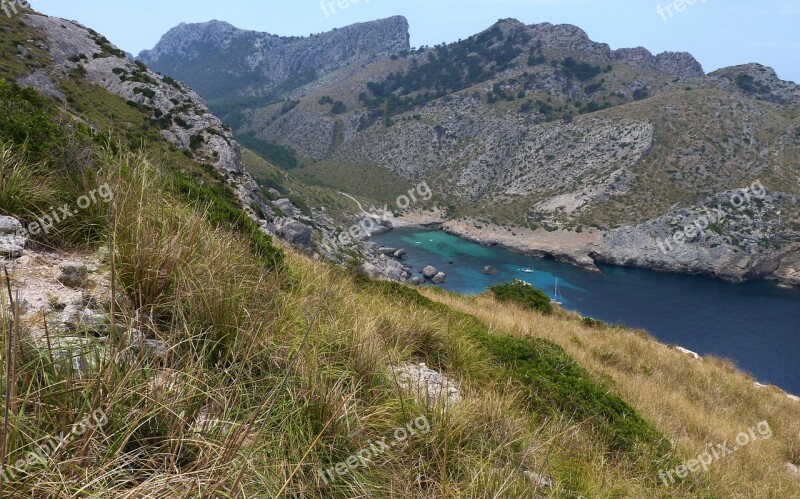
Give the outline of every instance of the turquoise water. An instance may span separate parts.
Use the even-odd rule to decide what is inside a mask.
[[[712,355],[733,360],[742,369],[749,372],[760,382],[774,384],[791,393],[800,394],[800,289],[787,290],[767,281],[737,285],[704,277],[662,273],[640,269],[601,266],[602,273],[590,272],[551,260],[532,260],[533,274],[520,272],[530,264],[527,257],[496,247],[484,247],[434,229],[404,228],[373,237],[376,244],[406,249],[415,274],[426,265],[432,265],[449,276],[442,288],[464,294],[476,294],[495,283],[522,279],[553,297],[556,278],[558,278],[564,307],[605,322],[645,329],[662,342],[679,345],[703,355]],[[488,265],[498,267],[498,274],[491,276],[482,274],[481,270]]]

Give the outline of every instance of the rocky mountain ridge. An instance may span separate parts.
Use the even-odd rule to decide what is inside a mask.
[[[138,59],[153,69],[166,74],[175,75],[209,99],[272,95],[279,90],[287,91],[348,65],[364,63],[387,58],[409,48],[408,21],[398,16],[373,22],[356,24],[340,29],[307,37],[285,37],[239,29],[225,22],[217,21],[195,24],[182,24],[167,32],[154,48],[140,53]],[[215,61],[209,65],[208,57]]]

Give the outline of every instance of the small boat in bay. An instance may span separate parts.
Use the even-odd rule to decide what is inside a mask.
[[[558,278],[556,278],[555,283],[554,298],[555,299],[551,300],[551,303],[558,305],[562,305],[563,303],[563,296],[561,295]]]

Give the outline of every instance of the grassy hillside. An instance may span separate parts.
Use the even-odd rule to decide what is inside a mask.
[[[769,389],[756,389],[750,380],[720,360],[694,361],[631,330],[592,327],[560,310],[547,315],[485,296],[465,298],[425,289],[424,294],[398,284],[365,280],[274,245],[241,220],[230,196],[212,173],[148,135],[145,122],[137,143],[114,131],[104,136],[91,131],[87,116],[112,125],[126,105],[107,94],[76,89],[67,111],[28,91],[3,82],[3,109],[18,109],[13,125],[0,128],[4,144],[0,164],[5,195],[11,186],[27,195],[0,196],[0,210],[29,222],[54,202],[69,202],[99,183],[109,184],[115,203],[87,214],[56,236],[36,242],[51,252],[87,254],[105,247],[109,255],[102,264],[112,284],[108,302],[95,304],[108,315],[113,335],[77,330],[83,341],[67,350],[58,332],[41,332],[42,322],[25,322],[3,292],[0,330],[4,377],[4,495],[30,497],[642,497],[797,496],[798,480],[785,472],[785,463],[800,461],[796,403]],[[766,419],[775,437],[752,444],[701,472],[665,487],[659,474]],[[423,362],[458,385],[460,402],[429,401],[401,388],[396,368]],[[40,460],[31,454],[91,415],[90,424]],[[27,139],[44,130],[64,144],[38,153]],[[159,359],[141,354],[135,341],[163,341],[169,351]],[[22,281],[13,271],[10,279],[11,297]],[[399,440],[398,429],[414,429],[414,435]],[[80,119],[82,125],[53,127]]]

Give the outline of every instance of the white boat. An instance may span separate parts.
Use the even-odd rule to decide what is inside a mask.
[[[555,283],[554,299],[550,301],[552,302],[551,303],[558,305],[562,305],[563,303],[563,298],[560,291],[559,283],[558,278],[556,278]]]
[[[519,269],[520,272],[527,273],[534,273],[535,271],[532,267],[532,259],[529,259],[529,264],[527,268],[523,268]]]

